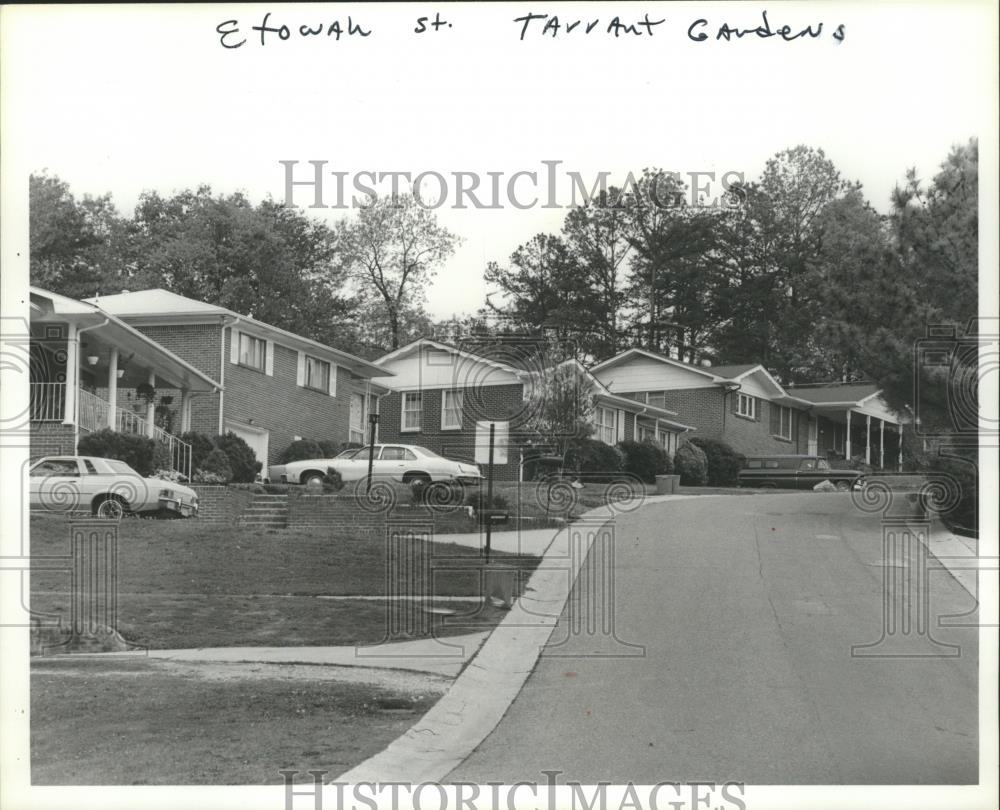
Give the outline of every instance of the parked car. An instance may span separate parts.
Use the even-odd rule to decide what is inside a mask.
[[[811,489],[817,484],[823,481],[829,481],[839,490],[847,491],[860,482],[863,474],[857,470],[847,469],[833,469],[825,458],[812,455],[772,455],[747,457],[744,467],[737,474],[738,487]]]
[[[383,480],[390,480],[410,484],[417,481],[432,482],[457,482],[463,484],[479,484],[483,477],[477,465],[445,458],[426,448],[415,445],[391,444],[374,445],[372,468],[373,476]],[[295,461],[284,465],[272,465],[269,469],[269,479],[274,482],[307,484],[321,481],[329,469],[337,470],[344,482],[356,481],[367,476],[368,472],[370,446],[347,449],[334,458]]]
[[[33,507],[54,511],[88,510],[99,517],[118,518],[126,514],[161,514],[184,517],[192,517],[198,514],[198,496],[194,490],[185,485],[157,478],[144,478],[124,461],[86,456],[43,457],[29,468],[29,504]]]

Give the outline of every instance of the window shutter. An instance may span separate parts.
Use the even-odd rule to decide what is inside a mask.
[[[266,341],[265,356],[265,373],[269,376],[273,376],[274,371],[273,364],[274,342],[269,340]]]
[[[329,369],[329,373],[328,392],[330,396],[335,397],[337,393],[337,366],[330,362]]]
[[[768,403],[768,406],[770,414],[770,431],[772,435],[778,435],[781,433],[780,418],[780,408],[774,403]]]
[[[234,328],[230,328],[231,338],[231,364],[239,364],[239,332]]]
[[[297,386],[302,387],[305,385],[305,355],[300,350],[297,354],[297,359],[296,382]]]

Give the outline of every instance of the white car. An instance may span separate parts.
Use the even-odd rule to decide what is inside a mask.
[[[397,444],[376,444],[373,451],[372,472],[375,478],[411,484],[417,481],[432,482],[456,482],[464,484],[479,484],[483,476],[475,464],[451,460],[421,446]],[[300,484],[321,482],[328,469],[335,469],[345,483],[365,478],[368,474],[370,446],[345,450],[334,458],[302,460],[282,465],[272,465],[269,469],[269,479],[273,482]]]
[[[74,511],[87,510],[99,517],[118,518],[128,513],[139,514],[161,513],[184,517],[196,516],[198,511],[198,496],[194,490],[182,484],[156,478],[144,478],[125,462],[119,460],[86,456],[52,456],[43,458],[33,464],[29,470],[29,506],[52,511]]]

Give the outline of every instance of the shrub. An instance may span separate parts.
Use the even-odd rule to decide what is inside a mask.
[[[180,439],[191,446],[191,469],[196,470],[200,468],[204,459],[211,453],[215,446],[211,438],[204,434],[191,431],[180,434]]]
[[[215,443],[217,448],[223,451],[227,457],[232,471],[232,481],[249,483],[254,481],[257,473],[262,469],[262,463],[256,460],[254,452],[244,440],[232,432],[228,432],[224,435],[217,437]]]
[[[292,442],[279,456],[279,464],[287,464],[296,461],[314,459],[324,457],[324,454],[320,446],[317,442],[306,439],[301,439]]]
[[[708,464],[706,454],[702,449],[688,441],[678,447],[673,460],[675,472],[681,476],[681,484],[688,486],[704,486],[708,480]]]
[[[592,473],[605,474],[611,476],[622,471],[624,463],[624,456],[621,451],[596,439],[588,438],[582,438],[574,441],[573,445],[568,449],[565,455],[565,468],[582,473]],[[592,481],[594,476],[588,476]]]
[[[736,484],[737,474],[743,465],[745,457],[723,441],[715,439],[697,437],[690,439],[690,443],[703,450],[707,459],[707,465],[708,484],[714,486],[732,486]]]
[[[152,466],[154,470],[163,469],[170,469],[173,465],[173,459],[168,445],[165,442],[155,441],[152,456]]]
[[[128,464],[144,477],[152,474],[155,468],[153,461],[156,442],[148,437],[117,432],[109,429],[104,429],[82,437],[78,444],[78,454],[121,460]]]
[[[201,483],[226,484],[233,480],[233,471],[227,454],[219,448],[214,448],[202,461],[202,465],[194,472],[194,481]]]
[[[329,491],[336,492],[341,490],[344,486],[341,474],[335,469],[330,466],[323,477],[322,481],[324,491]]]
[[[623,467],[624,471],[634,475],[646,483],[655,483],[655,475],[668,474],[672,467],[669,456],[663,448],[651,442],[624,441],[618,444],[618,449],[622,452],[624,459]]]
[[[360,448],[362,444],[355,442],[320,441],[318,444],[323,458],[332,458],[338,455],[345,450],[351,448]]]

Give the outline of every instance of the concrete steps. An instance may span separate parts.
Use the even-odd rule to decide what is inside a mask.
[[[288,502],[287,495],[279,494],[255,494],[250,505],[238,520],[239,525],[253,528],[276,529],[283,529],[288,527]]]

